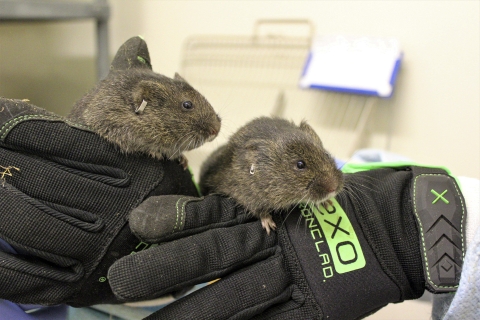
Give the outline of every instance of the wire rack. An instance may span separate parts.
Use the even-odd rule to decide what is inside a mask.
[[[181,67],[181,74],[208,99],[223,118],[222,134],[214,144],[206,145],[197,151],[191,151],[196,154],[188,158],[203,160],[214,148],[223,143],[236,129],[255,117],[266,115],[280,116],[298,122],[305,119],[312,125],[322,139],[326,148],[339,158],[348,159],[353,151],[361,146],[369,119],[378,100],[378,98],[341,93],[300,89],[298,85],[311,45],[312,38],[315,33],[313,24],[307,20],[262,20],[255,22],[252,35],[212,35],[194,36],[187,39],[184,46]]]
[[[185,52],[182,64],[182,70],[189,81],[220,86],[246,86],[283,88],[284,87],[295,87],[310,46],[310,36],[306,37],[282,36],[269,34],[265,35],[260,34],[261,26],[268,21],[262,21],[256,24],[254,36],[201,36],[189,38],[185,46]],[[301,24],[306,22],[298,21],[292,22],[288,24]],[[275,22],[280,24],[285,22]]]

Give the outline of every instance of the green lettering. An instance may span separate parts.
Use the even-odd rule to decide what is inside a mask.
[[[311,233],[312,238],[315,240],[316,240],[315,233],[317,233],[320,240],[322,237],[321,233],[319,229],[315,229],[310,231]]]
[[[312,216],[312,212],[309,209],[309,208],[303,205],[301,211],[301,215],[306,218]]]
[[[321,257],[319,258],[323,258],[324,263],[323,261],[322,265],[329,264],[330,262],[330,258],[328,254],[325,253],[318,256]]]
[[[332,204],[328,208],[311,206],[311,208],[320,225],[328,245],[335,270],[338,273],[345,273],[365,267],[366,261],[359,241],[348,217],[336,200],[332,200]],[[328,213],[328,219],[323,217]]]
[[[321,252],[321,248],[320,250],[319,245],[323,243],[324,241],[322,240],[320,241],[315,242],[315,247],[316,245],[317,252]]]
[[[358,259],[358,255],[356,251],[355,247],[353,243],[349,241],[343,241],[345,242],[338,243],[336,247],[336,252],[339,259],[341,263],[345,265],[348,264],[353,263]]]
[[[318,225],[316,223],[315,219],[313,217],[311,218],[306,219],[307,223],[308,221],[308,228],[311,229],[314,227],[318,227]]]
[[[332,214],[336,212],[336,209],[334,205],[328,205],[327,207],[323,207],[328,214]]]
[[[325,278],[330,278],[334,276],[332,275],[334,275],[332,266],[328,266],[330,267],[327,267],[323,269],[323,273]]]

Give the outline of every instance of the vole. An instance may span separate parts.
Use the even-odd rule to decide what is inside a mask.
[[[213,140],[217,135],[221,126],[221,120],[208,101],[179,75],[175,74],[173,79],[152,71],[147,47],[145,42],[140,37],[134,37],[127,41],[119,50],[113,62],[108,76],[76,103],[68,117],[70,121],[88,126],[93,131],[116,145],[125,153],[141,152],[157,158],[179,159],[186,169],[186,159],[182,156],[182,152],[199,147],[205,142]]]
[[[319,205],[333,197],[340,191],[343,185],[343,174],[337,167],[332,157],[324,148],[321,140],[310,125],[303,121],[298,126],[288,120],[277,118],[260,117],[249,122],[232,135],[226,144],[217,149],[202,165],[200,173],[200,187],[203,194],[217,193],[229,196],[233,198],[253,215],[261,220],[263,228],[268,232],[276,227],[270,212],[287,209],[301,202],[307,202]]]

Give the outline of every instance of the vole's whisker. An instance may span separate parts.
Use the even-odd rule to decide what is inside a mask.
[[[282,222],[282,227],[283,225],[289,216],[303,201],[306,197],[308,195],[304,194],[302,198],[294,205],[292,206],[285,217]],[[301,220],[301,216],[300,214],[300,218]],[[308,202],[307,203],[308,205]]]

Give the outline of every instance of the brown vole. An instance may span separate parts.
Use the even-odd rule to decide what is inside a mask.
[[[147,47],[145,42],[140,37],[134,37],[127,41],[119,50],[112,64],[111,70],[107,77],[75,104],[68,118],[73,122],[84,124],[104,138],[120,147],[123,152],[128,153],[139,152],[148,154],[156,158],[180,159],[181,163],[186,167],[186,160],[182,155],[183,151],[191,150],[200,146],[205,142],[213,140],[220,130],[221,120],[207,100],[178,74],[172,79],[152,71]]]
[[[203,194],[214,193],[224,194],[233,198],[262,221],[262,225],[268,233],[276,227],[270,214],[272,211],[286,209],[301,202],[310,202],[318,205],[335,196],[341,189],[343,185],[343,174],[337,168],[333,158],[324,148],[319,137],[311,127],[304,121],[298,126],[291,122],[283,119],[262,117],[248,123],[231,136],[227,144],[216,150],[202,166],[200,176],[200,187]]]

